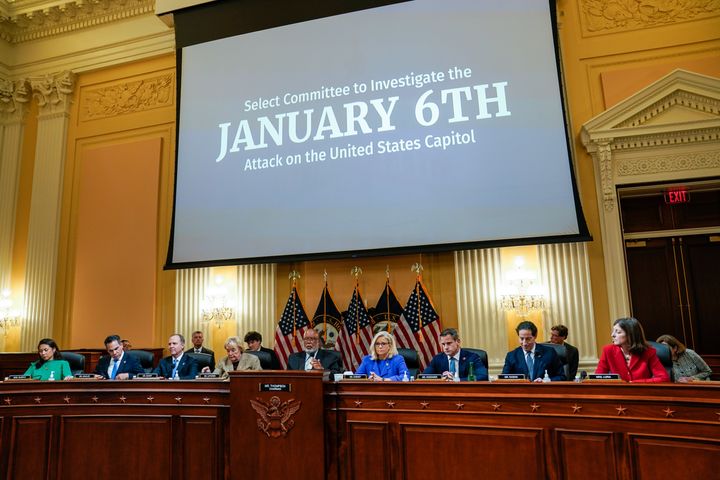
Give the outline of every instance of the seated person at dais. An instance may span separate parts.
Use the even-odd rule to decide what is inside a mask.
[[[320,347],[320,337],[318,332],[312,328],[307,328],[303,334],[303,347],[304,351],[292,353],[288,358],[288,370],[327,370],[334,374],[338,373],[342,373],[343,369],[340,356],[336,352],[322,349]]]
[[[488,372],[480,358],[476,353],[461,349],[461,341],[457,330],[453,328],[446,328],[440,334],[439,339],[443,352],[435,356],[422,373],[431,374],[441,373],[446,380],[453,381],[457,375],[457,378],[462,381],[467,381],[471,364],[473,367],[473,373],[476,380],[483,381],[488,380]]]
[[[371,345],[371,354],[364,357],[360,365],[355,373],[368,375],[368,378],[374,381],[401,381],[408,371],[404,358],[398,352],[394,337],[386,331],[379,331],[373,338]]]
[[[184,355],[185,341],[184,337],[179,334],[174,334],[169,337],[168,344],[168,348],[170,356],[162,358],[153,372],[167,379],[177,378],[182,379],[195,379],[198,372],[198,362],[188,355]]]
[[[121,338],[117,335],[110,335],[105,339],[104,344],[108,355],[105,355],[100,358],[94,372],[97,377],[112,380],[122,380],[131,379],[136,375],[140,373],[145,373],[137,358],[129,354],[125,354]]]
[[[617,319],[614,323],[611,334],[613,344],[604,346],[596,370],[596,374],[617,373],[624,381],[641,383],[658,382],[669,382],[670,378],[666,370],[661,363],[654,348],[647,343],[641,324],[637,319],[630,317]]]
[[[30,367],[25,371],[24,375],[28,375],[32,378],[38,380],[62,380],[72,378],[72,373],[69,365],[67,361],[62,359],[59,348],[54,340],[49,338],[41,339],[37,347],[39,360],[31,363]]]
[[[536,343],[537,328],[533,322],[524,321],[517,324],[516,331],[520,346],[507,353],[502,374],[523,374],[530,380],[534,382],[543,382],[546,371],[551,381],[566,381],[563,369],[563,365],[554,348]]]
[[[262,370],[260,360],[255,356],[244,352],[241,339],[235,335],[227,339],[224,346],[227,353],[216,365],[213,373],[218,374],[223,378],[228,378],[231,371]],[[210,372],[210,367],[204,367],[202,371],[206,373]]]
[[[673,364],[673,374],[675,382],[684,383],[701,380],[709,380],[712,374],[712,371],[705,361],[694,351],[688,348],[681,342],[671,335],[661,335],[656,342],[667,345],[671,352]]]

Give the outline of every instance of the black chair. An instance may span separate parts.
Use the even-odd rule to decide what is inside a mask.
[[[255,356],[259,359],[261,366],[263,370],[268,370],[272,369],[272,358],[270,353],[265,351],[260,350],[256,351],[245,350],[244,352]]]
[[[462,349],[476,354],[480,357],[481,361],[486,369],[486,370],[490,371],[489,370],[488,356],[486,351],[481,349],[475,348],[470,348],[462,347]]]
[[[419,356],[417,351],[413,349],[405,348],[398,348],[398,353],[402,355],[408,368],[407,376],[417,376],[420,367],[419,360]]]
[[[651,347],[655,349],[658,357],[661,363],[666,370],[671,381],[675,381],[673,373],[673,367],[672,354],[669,347],[667,345],[655,342],[656,341],[648,341]]]
[[[208,367],[211,371],[215,369],[214,368],[213,356],[209,354],[204,353],[186,352],[185,355],[187,355],[191,358],[195,359],[198,364],[198,372],[201,372],[204,367]]]
[[[151,373],[155,366],[154,364],[155,358],[154,354],[152,352],[144,350],[131,350],[124,353],[126,354],[135,357],[138,361],[143,369],[147,373]]]
[[[81,373],[85,373],[85,358],[83,355],[73,352],[60,352],[61,357],[69,363],[70,369],[73,375]]]
[[[565,345],[556,344],[551,342],[545,342],[547,343],[542,343],[542,345],[551,347],[555,349],[556,353],[560,359],[562,364],[564,375],[567,381],[572,381],[575,379],[569,377],[569,368],[567,356],[567,350]]]

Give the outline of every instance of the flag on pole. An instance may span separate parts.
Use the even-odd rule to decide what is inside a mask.
[[[338,343],[343,356],[345,369],[351,371],[355,371],[360,364],[363,357],[369,353],[373,336],[371,319],[365,306],[358,286],[356,284],[343,324]]]
[[[301,351],[303,334],[310,324],[299,297],[296,287],[293,286],[275,333],[275,345],[274,350],[279,359],[283,369],[287,369],[287,364],[288,358],[292,353]]]
[[[415,287],[409,297],[394,334],[399,347],[416,349],[422,369],[424,369],[433,357],[440,351],[438,339],[442,329],[439,316],[434,308],[430,299],[420,278],[418,278]]]
[[[372,316],[374,334],[384,329],[393,335],[403,311],[402,307],[389,283],[389,279],[387,279],[384,289],[376,305],[374,312]]]
[[[337,342],[340,331],[342,327],[342,316],[331,296],[326,281],[319,303],[312,320],[312,327],[317,330],[322,342],[324,342],[324,347],[337,350]]]

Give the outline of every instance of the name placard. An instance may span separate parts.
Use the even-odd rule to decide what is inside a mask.
[[[499,374],[496,381],[501,382],[527,382],[525,374]]]
[[[588,376],[587,380],[620,380],[620,378],[619,374],[613,373],[607,373],[603,374],[588,374]]]
[[[30,380],[33,378],[29,375],[25,375],[13,374],[12,375],[8,375],[5,379],[6,381],[21,380]]]
[[[429,374],[423,373],[422,374],[418,374],[416,378],[418,380],[442,380],[442,374],[436,373]]]
[[[279,383],[259,383],[259,391],[264,392],[291,392],[291,384]]]
[[[156,373],[137,373],[134,378],[137,379],[156,379],[160,378],[158,374]]]
[[[95,374],[89,373],[78,373],[74,375],[73,378],[78,379],[96,379]]]
[[[220,374],[219,374],[208,372],[204,373],[199,373],[196,377],[196,379],[215,379],[220,378]]]
[[[359,380],[363,379],[367,379],[369,377],[365,374],[344,374],[343,377],[344,379]]]

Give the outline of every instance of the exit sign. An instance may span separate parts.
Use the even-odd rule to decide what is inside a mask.
[[[667,189],[664,194],[665,203],[670,205],[677,204],[688,203],[690,198],[689,193],[686,188],[675,188],[671,189]]]

